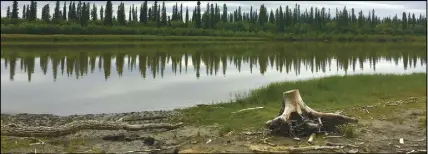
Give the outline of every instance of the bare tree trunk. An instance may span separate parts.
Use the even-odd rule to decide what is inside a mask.
[[[309,135],[315,132],[328,131],[336,131],[336,126],[350,122],[357,122],[357,119],[338,114],[332,113],[325,113],[316,111],[311,108],[304,103],[300,95],[299,90],[295,89],[283,93],[283,105],[278,116],[272,120],[267,121],[266,126],[274,133],[296,137]]]

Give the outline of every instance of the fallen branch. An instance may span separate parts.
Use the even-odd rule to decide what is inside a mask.
[[[39,139],[36,139],[40,142],[28,144],[31,146],[34,145],[38,145],[39,144],[44,145],[45,143],[45,142]]]
[[[144,150],[128,151],[124,153],[143,153],[143,152],[145,153],[158,152],[171,149],[173,148],[177,148],[181,146],[183,144],[179,144],[181,145],[172,146],[160,149],[150,149]],[[177,152],[170,152],[173,153],[178,153],[178,149],[173,150]]]
[[[408,152],[405,154],[409,154],[422,153],[427,153],[427,150],[413,150]]]
[[[324,143],[328,146],[343,146],[347,147],[358,148],[358,146],[350,144],[335,143],[331,142],[326,142]]]
[[[1,134],[5,136],[31,137],[55,137],[62,136],[75,133],[81,130],[89,130],[87,129],[96,130],[123,130],[134,131],[150,129],[174,129],[179,127],[183,125],[181,122],[176,124],[160,123],[155,123],[136,125],[131,125],[126,123],[105,121],[87,120],[80,121],[75,121],[56,127],[48,127],[42,126],[34,127],[21,125],[11,124],[1,126]]]
[[[370,113],[367,108],[364,108],[364,110],[368,113]]]
[[[413,140],[413,142],[421,142],[427,140],[425,139],[421,139],[417,140]]]
[[[262,109],[265,107],[256,107],[252,108],[250,108],[242,109],[231,113],[237,113],[245,111],[258,109]]]
[[[263,138],[263,143],[264,143],[271,146],[276,146],[276,144],[271,143],[267,141],[269,138],[265,138],[264,140]]]
[[[245,131],[247,132],[242,132],[243,134],[248,135],[262,134],[264,133],[262,132],[253,132]]]
[[[149,120],[164,119],[168,117],[164,116],[149,116],[147,117],[123,117],[118,120],[119,121],[138,121]]]
[[[253,151],[255,152],[270,153],[275,153],[294,152],[302,152],[314,150],[339,150],[345,148],[342,146],[309,146],[301,147],[283,146],[269,147],[257,145],[248,145],[248,148]]]
[[[344,136],[327,136],[323,137],[324,139],[327,138],[342,138]]]

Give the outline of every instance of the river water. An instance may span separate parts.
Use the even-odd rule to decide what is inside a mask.
[[[395,44],[391,43],[263,43],[247,44],[243,43],[229,44],[165,44],[125,45],[18,45],[2,46],[1,63],[1,113],[47,113],[60,115],[110,113],[150,110],[164,110],[228,101],[234,98],[236,94],[241,94],[253,89],[273,82],[301,80],[337,75],[371,74],[378,73],[407,74],[417,72],[426,72],[426,49],[424,44],[410,43]]]

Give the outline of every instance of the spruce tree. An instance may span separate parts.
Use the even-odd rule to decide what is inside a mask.
[[[180,8],[179,18],[180,22],[183,22],[183,11],[182,13],[183,9],[183,5],[181,3]]]
[[[67,15],[66,2],[64,1],[63,9],[62,14],[62,18],[64,21],[67,20]]]
[[[142,14],[143,18],[142,16],[143,21],[141,22],[146,23],[147,23],[148,19],[148,14],[147,13],[148,9],[147,11],[148,6],[147,5],[147,1],[145,1],[143,5]],[[140,14],[141,16],[141,13]]]
[[[16,0],[14,1],[13,2],[11,16],[12,19],[16,21],[14,21],[13,20],[14,24],[19,17],[18,18],[19,14],[18,10],[19,12],[18,7],[18,2]]]
[[[228,16],[227,10],[227,8],[226,4],[223,4],[223,8],[222,21],[225,23],[227,23],[228,19],[227,21],[227,14]]]
[[[80,19],[82,11],[82,5],[81,1],[79,1],[77,7],[75,17],[77,18],[75,18],[79,23],[80,21]]]
[[[282,6],[280,6],[279,13],[279,22],[278,20],[279,24],[278,31],[280,32],[284,32],[284,16],[283,18],[284,14],[283,16]],[[289,13],[287,13],[288,11],[287,10],[288,6],[286,6],[286,10],[284,11],[286,11],[286,15]]]
[[[95,4],[96,3],[93,3],[92,12],[91,11],[92,20],[95,21],[97,20],[97,8]]]
[[[407,17],[405,12],[403,12],[402,17],[402,29],[407,29]]]
[[[200,1],[198,1],[197,4],[196,17],[195,22],[196,20],[196,28],[201,28],[201,12],[200,5]]]
[[[275,23],[275,19],[274,15],[273,10],[271,10],[269,18],[269,22],[273,24]]]
[[[50,17],[50,11],[49,4],[46,4],[42,9],[42,17],[41,17],[44,22],[49,23],[51,15]]]
[[[154,4],[152,11],[153,21],[158,22],[157,13],[158,12],[157,1],[155,1]]]
[[[10,6],[8,6],[7,9],[6,14],[6,18],[10,19],[11,17],[11,13]]]
[[[30,6],[28,5],[26,5],[26,10],[25,19],[29,20],[30,10]]]
[[[111,1],[107,1],[105,12],[105,16],[104,19],[105,17],[104,21],[104,25],[111,25],[113,24],[112,15],[112,5]]]
[[[53,20],[57,21],[58,20],[61,18],[60,9],[60,2],[58,1],[56,1],[56,3],[54,11]]]
[[[130,5],[129,9],[128,18],[128,22],[130,23],[132,19],[131,9],[132,10]]]
[[[72,17],[72,1],[70,1],[68,9],[69,10],[68,13],[68,19],[70,22],[73,18]]]
[[[104,20],[104,11],[103,6],[101,6],[100,11],[100,20]]]
[[[162,13],[161,17],[162,21],[161,19],[162,25],[163,26],[167,26],[167,17],[165,3],[164,1],[162,4]]]
[[[215,13],[213,4],[211,4],[210,7],[210,28],[215,28]]]
[[[186,14],[185,21],[186,27],[188,27],[189,17],[188,8],[186,5]]]
[[[31,1],[30,12],[31,12],[30,17],[30,21],[35,21],[37,16],[37,2],[35,1]]]
[[[139,7],[135,6],[135,8],[133,7],[133,21],[138,21],[138,14],[137,14],[137,9]],[[134,6],[134,5],[133,5]]]
[[[22,18],[22,19],[26,19],[26,5],[23,5]]]
[[[83,26],[87,26],[88,24],[88,19],[90,19],[86,16],[90,14],[87,11],[87,10],[89,6],[89,2],[88,5],[85,3],[83,3],[80,9],[80,14],[79,21],[82,27]]]

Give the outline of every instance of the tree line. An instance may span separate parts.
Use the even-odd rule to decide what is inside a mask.
[[[374,9],[365,13],[362,11],[357,12],[354,8],[348,9],[347,8],[331,10],[330,9],[313,7],[303,10],[300,9],[300,5],[296,4],[293,9],[289,6],[280,6],[269,11],[263,4],[258,8],[251,7],[249,12],[242,11],[240,6],[230,14],[226,3],[221,6],[216,3],[207,3],[206,8],[202,10],[200,1],[197,1],[190,18],[189,7],[183,8],[183,5],[176,3],[172,8],[172,15],[167,15],[166,11],[165,2],[160,3],[156,0],[150,7],[146,0],[140,6],[132,4],[129,9],[129,12],[125,12],[125,7],[123,1],[119,4],[116,12],[113,12],[113,6],[111,1],[107,1],[105,6],[102,6],[98,9],[96,5],[79,1],[64,2],[61,9],[60,1],[56,1],[54,12],[51,14],[49,4],[42,6],[41,19],[37,19],[37,1],[31,1],[29,5],[24,5],[22,9],[22,13],[19,17],[18,1],[13,1],[12,8],[7,7],[7,16],[2,19],[2,33],[13,33],[17,27],[10,27],[17,24],[22,27],[30,28],[47,26],[54,29],[66,26],[78,26],[84,29],[90,27],[100,30],[105,30],[105,33],[115,33],[108,31],[115,27],[122,27],[117,29],[118,33],[134,28],[181,28],[183,29],[224,30],[235,32],[255,32],[295,34],[304,34],[311,33],[315,34],[324,33],[332,34],[339,33],[362,34],[411,34],[426,35],[426,16],[403,12],[392,17],[378,17]],[[128,19],[126,19],[126,13],[128,13]]]

